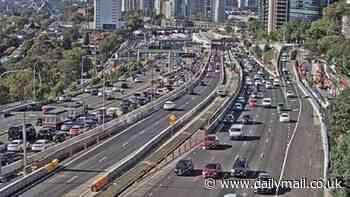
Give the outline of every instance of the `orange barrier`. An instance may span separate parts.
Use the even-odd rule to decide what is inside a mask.
[[[92,192],[97,192],[105,186],[108,182],[108,178],[107,176],[103,176],[99,178],[98,178],[91,186],[90,188]]]

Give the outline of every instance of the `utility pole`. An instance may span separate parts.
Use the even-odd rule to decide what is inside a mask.
[[[83,59],[84,61],[84,56],[82,56],[81,59],[80,63],[81,67],[81,83],[80,84],[82,88],[83,82],[84,68],[84,64]]]
[[[23,174],[26,175],[27,173],[27,148],[26,143],[27,145],[26,128],[26,112],[27,108],[26,107],[23,113],[23,127],[22,132],[23,142],[22,146],[23,145]],[[23,86],[23,100],[25,100],[25,89]]]

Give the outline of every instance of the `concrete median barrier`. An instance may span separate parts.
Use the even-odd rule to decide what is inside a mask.
[[[13,196],[18,192],[30,185],[34,184],[37,181],[51,173],[53,171],[57,169],[59,164],[59,160],[55,159],[54,160],[47,164],[43,167],[27,175],[7,186],[0,189],[0,196],[3,197],[9,197]]]
[[[169,133],[174,133],[182,128],[194,118],[198,114],[203,111],[204,114],[203,117],[197,119],[186,128],[186,133],[181,133],[173,139],[169,141],[156,152],[151,153],[144,161],[138,164],[128,171],[121,174],[123,175],[114,173],[121,169],[117,167],[106,173],[113,180],[108,184],[111,185],[107,190],[98,195],[102,197],[117,196],[131,185],[141,178],[164,160],[190,138],[195,133],[206,125],[211,116],[215,113],[216,109],[222,106],[229,97],[224,98],[216,97],[216,91],[213,91],[203,102],[196,106],[193,110],[189,112],[180,119],[173,125],[164,130],[160,135],[155,137],[149,144],[150,146],[146,147],[142,147],[140,150],[149,152],[150,150],[160,146],[164,139]],[[135,158],[133,154],[128,162],[134,162],[139,158]],[[211,107],[210,109],[206,108],[209,106]],[[118,178],[115,180],[113,179]]]
[[[102,127],[98,127],[62,143],[58,144],[43,151],[32,155],[28,157],[27,161],[29,165],[36,163],[40,169],[36,171],[38,173],[44,171],[46,174],[51,173],[57,169],[57,161],[53,163],[49,162],[57,158],[57,159],[61,161],[68,157],[69,157],[78,152],[85,149],[90,145],[98,143],[102,139],[118,133],[136,122],[141,120],[146,117],[159,110],[165,101],[173,100],[187,93],[188,89],[197,86],[199,82],[203,77],[208,65],[209,59],[208,59],[207,64],[202,69],[197,77],[191,79],[187,85],[187,83],[154,101],[136,110],[110,122],[106,123],[102,131]],[[2,172],[4,176],[16,173],[24,167],[22,161],[18,161],[4,167],[3,166]],[[8,187],[9,190],[18,191],[19,185],[20,185],[22,189],[28,186],[27,184],[23,184],[27,178],[16,181],[17,184],[10,184]],[[15,189],[10,187],[15,187]]]

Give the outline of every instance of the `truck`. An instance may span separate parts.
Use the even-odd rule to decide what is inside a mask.
[[[233,164],[233,166],[231,170],[231,176],[236,177],[245,177],[247,176],[248,164],[247,159],[239,156],[237,156]]]
[[[243,124],[234,124],[234,126],[233,124],[229,130],[229,135],[231,139],[235,139],[239,138],[243,136]]]

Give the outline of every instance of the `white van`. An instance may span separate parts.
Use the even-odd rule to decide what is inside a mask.
[[[238,138],[243,135],[243,124],[234,124],[234,126],[233,124],[229,130],[229,135],[231,139],[236,138]]]

